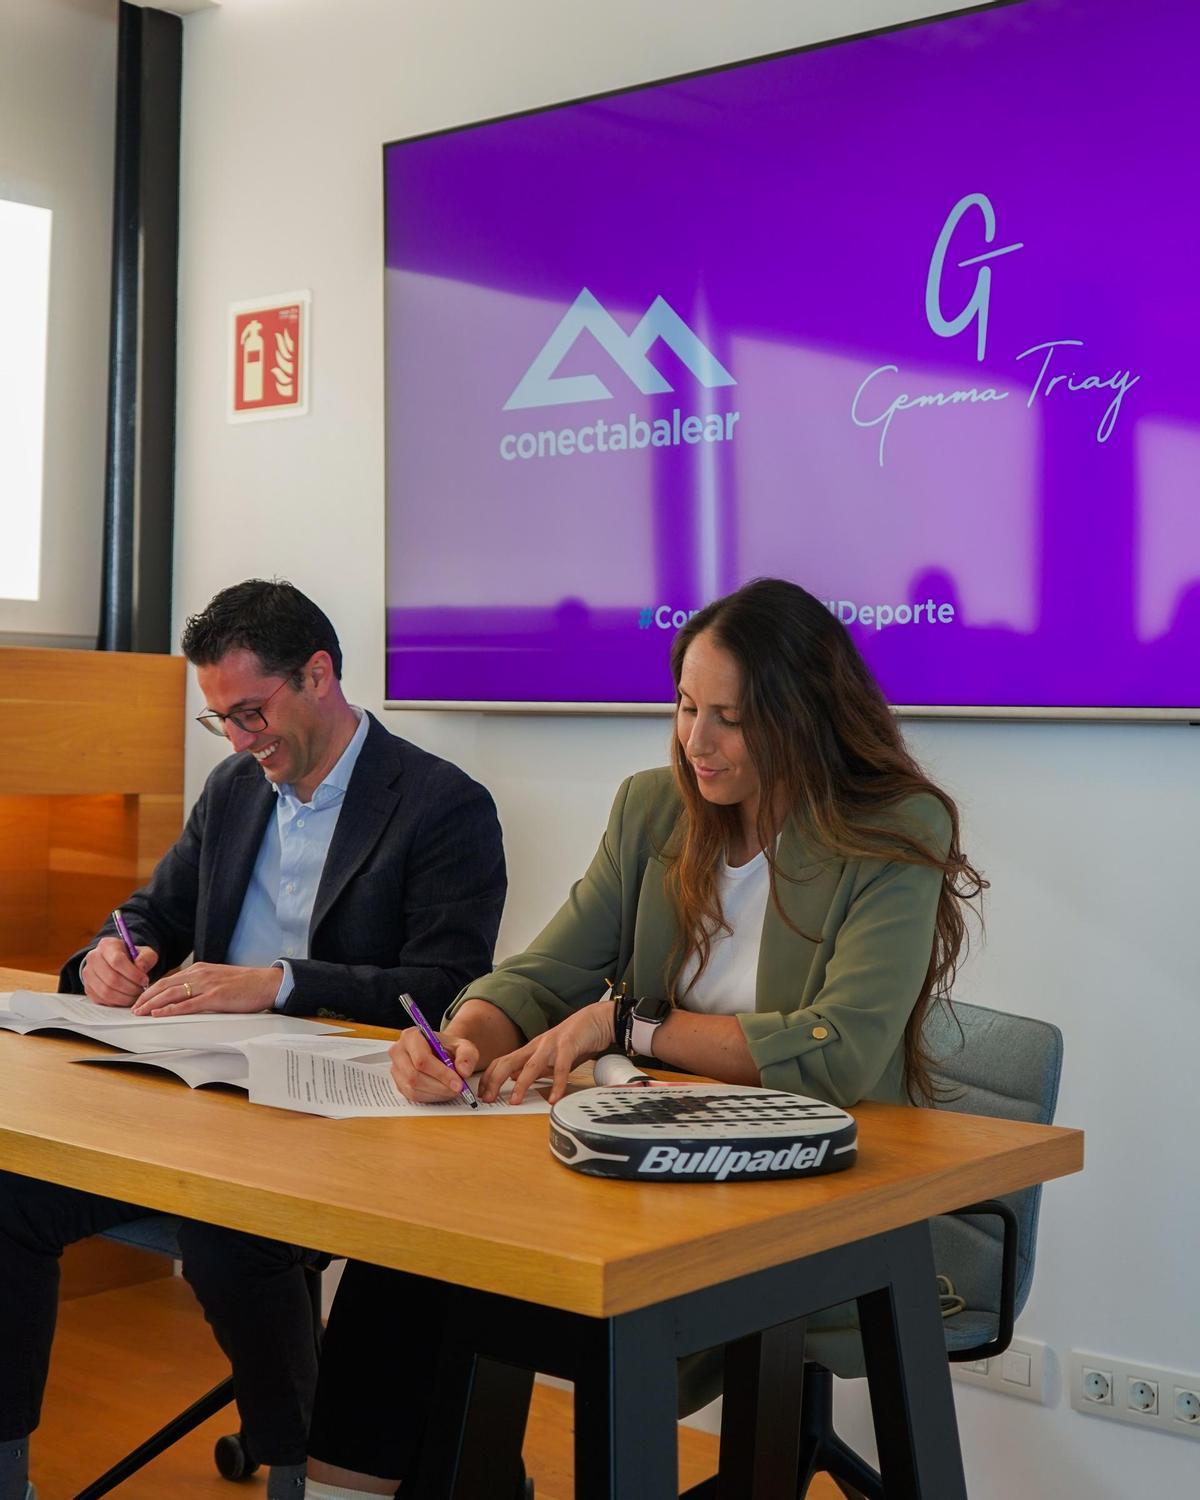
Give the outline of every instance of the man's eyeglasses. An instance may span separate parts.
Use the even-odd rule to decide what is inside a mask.
[[[222,714],[211,710],[197,716],[197,722],[214,735],[223,736],[227,733],[225,727],[227,720],[245,733],[258,733],[268,728],[268,722],[263,711],[268,703],[287,685],[290,679],[286,678],[257,708],[244,708],[228,714]]]

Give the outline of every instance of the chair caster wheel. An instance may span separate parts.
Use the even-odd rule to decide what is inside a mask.
[[[252,1476],[260,1466],[251,1458],[240,1433],[221,1437],[217,1440],[214,1447],[214,1460],[219,1474],[224,1478],[231,1481],[238,1481]]]

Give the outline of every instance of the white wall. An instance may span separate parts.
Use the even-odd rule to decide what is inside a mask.
[[[350,696],[379,712],[383,677],[383,471],[381,142],[398,137],[934,12],[912,0],[742,0],[609,0],[605,6],[561,0],[232,0],[186,21],[183,167],[176,625],[223,584],[254,573],[286,575],[324,604],[342,632]],[[1199,731],[1176,727],[937,724],[911,730],[917,752],[962,802],[969,851],[992,878],[988,943],[964,976],[960,996],[1051,1018],[1066,1031],[1067,1063],[1059,1119],[1088,1130],[1088,1171],[1046,1192],[1038,1283],[1020,1328],[1063,1352],[1076,1345],[1176,1368],[1200,1369],[1195,1261],[1200,1222],[1195,1190],[1200,1044],[1192,857],[1200,842]],[[505,826],[512,887],[500,950],[520,945],[548,915],[590,855],[620,776],[665,757],[666,722],[389,713],[389,726],[460,762],[494,790]],[[973,1500],[1123,1499],[1143,1489],[1164,1495],[1194,1493],[1197,1451],[1191,1443],[1077,1417],[1059,1392],[1045,1409],[962,1388],[960,1414]],[[223,345],[228,301],[306,286],[314,292],[312,414],[294,421],[226,426]],[[218,748],[197,731],[189,743],[188,782],[194,793]],[[865,1405],[857,1386],[840,1401],[850,1435],[862,1437]]]
[[[98,633],[105,461],[117,23],[117,0],[0,0],[0,197],[53,210],[51,257],[40,595],[36,601],[0,600],[0,638],[31,644],[92,646]],[[0,516],[7,499],[0,493]]]

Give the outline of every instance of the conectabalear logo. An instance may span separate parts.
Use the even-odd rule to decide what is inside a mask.
[[[506,402],[505,410],[568,404],[612,398],[612,393],[597,374],[557,377],[555,372],[582,332],[589,332],[642,395],[672,392],[673,388],[646,356],[653,344],[661,338],[704,386],[711,388],[736,385],[735,379],[661,295],[656,297],[633,331],[627,335],[589,289],[583,288],[550,336]]]
[[[656,297],[631,332],[627,334],[586,286],[567,310],[503,406],[505,411],[552,407],[613,399],[613,393],[598,374],[557,375],[558,369],[583,332],[588,332],[637,391],[646,396],[674,392],[674,388],[647,356],[660,339],[706,390],[735,386],[736,379],[660,294]],[[676,406],[667,417],[642,418],[635,412],[618,421],[599,418],[580,427],[505,433],[499,444],[500,457],[508,461],[731,441],[740,412],[707,410],[687,415]]]

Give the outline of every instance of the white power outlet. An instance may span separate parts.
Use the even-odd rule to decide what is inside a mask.
[[[1174,1413],[1175,1419],[1200,1429],[1200,1390],[1174,1387]]]
[[[1158,1414],[1158,1387],[1156,1382],[1138,1378],[1127,1381],[1126,1403],[1132,1410],[1150,1415]]]
[[[1081,1393],[1084,1400],[1090,1404],[1111,1406],[1113,1399],[1113,1377],[1111,1371],[1084,1366],[1081,1372]]]
[[[1041,1404],[1044,1400],[1047,1346],[1041,1342],[1014,1337],[1007,1351],[1000,1356],[971,1363],[951,1363],[952,1376],[966,1384],[980,1386]]]
[[[1108,1356],[1073,1350],[1069,1356],[1071,1406],[1080,1412],[1200,1440],[1200,1375],[1142,1366]]]

